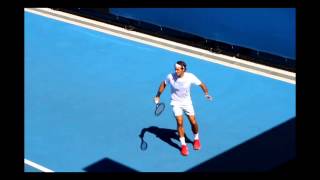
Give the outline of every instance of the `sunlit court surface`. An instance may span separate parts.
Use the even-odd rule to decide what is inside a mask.
[[[25,172],[164,172],[215,171],[219,172],[250,171],[267,171],[295,157],[295,136],[294,131],[296,112],[296,86],[295,81],[278,78],[229,66],[199,57],[122,37],[47,16],[36,11],[25,9],[24,15],[24,144]],[[166,106],[164,111],[159,117],[154,114],[155,106],[153,99],[161,81],[165,79],[167,74],[174,72],[174,63],[181,59],[187,63],[188,71],[193,73],[207,85],[210,93],[215,99],[207,102],[202,91],[198,86],[192,86],[191,94],[199,127],[199,134],[202,146],[198,152],[192,149],[193,134],[189,123],[185,115],[184,125],[190,154],[185,157],[180,154],[180,144],[176,128],[176,122],[170,104],[170,90],[168,86],[160,97]],[[287,148],[275,152],[273,147],[268,146],[271,141]],[[141,148],[142,141],[146,143],[146,147]]]

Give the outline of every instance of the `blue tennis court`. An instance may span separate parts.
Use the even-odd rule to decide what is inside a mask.
[[[85,172],[102,171],[106,172],[121,171],[156,172],[185,172],[271,129],[288,121],[296,116],[296,85],[217,64],[174,52],[103,33],[31,13],[25,12],[25,52],[24,67],[25,113],[24,122],[25,126],[24,153],[25,158],[52,170],[56,172]],[[182,59],[188,64],[188,71],[193,73],[206,84],[210,93],[215,97],[212,102],[206,101],[202,90],[197,86],[192,86],[192,97],[200,132],[202,147],[200,151],[191,150],[192,144],[188,143],[190,156],[184,157],[180,155],[178,136],[176,130],[176,123],[170,105],[170,90],[168,86],[160,98],[166,105],[166,110],[158,117],[154,116],[154,107],[153,98],[157,92],[160,82],[165,79],[166,75],[174,71],[173,66],[175,62]],[[187,137],[192,140],[193,136],[190,126],[185,116],[185,129]],[[138,135],[142,134],[149,147],[144,151],[140,149],[141,139]],[[30,168],[25,168],[25,172],[31,172]]]

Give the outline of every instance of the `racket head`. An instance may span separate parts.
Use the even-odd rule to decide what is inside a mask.
[[[154,111],[155,115],[155,116],[159,116],[164,110],[165,108],[165,104],[163,103],[158,103],[156,106],[155,113]]]

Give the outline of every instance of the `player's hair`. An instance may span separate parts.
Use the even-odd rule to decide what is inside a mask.
[[[181,65],[185,72],[187,69],[187,64],[183,61],[178,61],[175,63]]]

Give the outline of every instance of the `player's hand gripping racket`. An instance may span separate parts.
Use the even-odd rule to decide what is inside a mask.
[[[213,97],[207,94],[206,93],[205,97],[208,101],[212,101],[213,99]]]
[[[164,110],[165,108],[165,104],[161,102],[160,103],[160,98],[159,97],[155,97],[155,99],[154,99],[156,104],[155,113],[154,111],[155,115],[155,116],[159,116]]]

